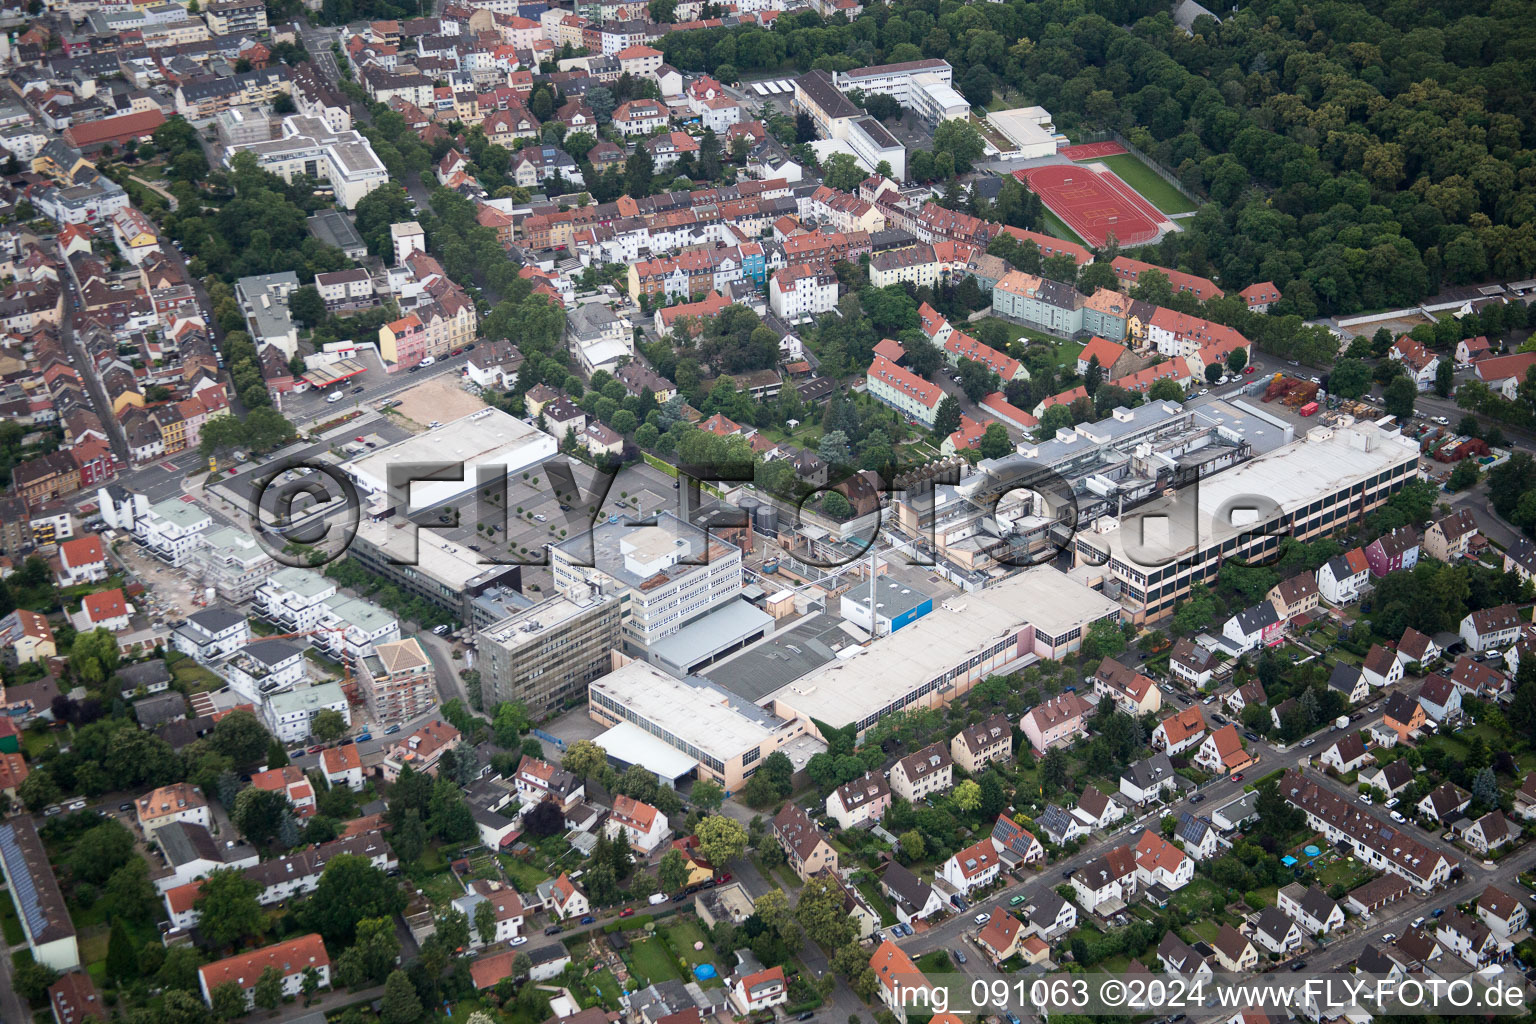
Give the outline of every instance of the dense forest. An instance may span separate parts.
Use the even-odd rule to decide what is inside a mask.
[[[1536,24],[1526,4],[1497,0],[1441,8],[1422,3],[1298,3],[1293,0],[1260,0],[1218,23],[1202,16],[1187,35],[1157,0],[1058,0],[962,5],[934,0],[900,0],[872,6],[853,23],[826,23],[810,12],[779,18],[772,28],[705,29],[671,34],[658,43],[670,63],[686,71],[707,70],[729,80],[745,73],[847,68],[927,57],[945,57],[957,70],[956,84],[974,104],[1041,104],[1067,132],[1118,130],[1212,201],[1149,254],[1155,261],[1209,275],[1234,288],[1268,278],[1285,292],[1282,312],[1309,317],[1412,303],[1447,286],[1536,274],[1536,106],[1531,103]]]

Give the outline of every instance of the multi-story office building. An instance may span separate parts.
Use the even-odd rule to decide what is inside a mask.
[[[232,159],[235,153],[249,151],[255,155],[260,166],[290,182],[301,174],[324,182],[333,187],[337,201],[350,211],[366,194],[388,182],[388,172],[368,141],[354,130],[336,131],[322,119],[300,115],[291,115],[283,119],[281,137],[271,140],[231,146],[226,152],[226,159]]]
[[[659,640],[680,630],[684,625],[737,596],[741,588],[741,550],[666,512],[651,526],[636,526],[621,522],[600,524],[587,536],[573,538],[551,547],[551,565],[557,592],[575,602],[587,601],[594,595],[609,595],[619,598],[624,641],[628,648],[643,652]]]
[[[1416,477],[1419,448],[1398,430],[1374,423],[1346,421],[1336,427],[1314,427],[1299,443],[1289,444],[1181,490],[1174,497],[1154,499],[1106,531],[1079,533],[1074,543],[1078,563],[1105,567],[1107,592],[1115,593],[1133,621],[1153,620],[1169,613],[1193,583],[1213,581],[1223,561],[1235,557],[1251,564],[1272,558],[1286,535],[1304,541],[1332,532],[1365,516]]]
[[[476,637],[485,706],[502,701],[521,701],[534,710],[552,707],[584,693],[587,684],[611,670],[611,652],[621,644],[621,601],[613,595],[597,594],[583,601],[557,596],[481,630]]]
[[[385,726],[402,724],[429,712],[438,703],[435,673],[426,652],[414,637],[401,640],[376,644],[373,653],[360,660],[358,678],[371,715]]]

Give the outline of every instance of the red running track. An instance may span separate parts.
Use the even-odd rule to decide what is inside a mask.
[[[1165,218],[1128,185],[1112,173],[1077,165],[1046,165],[1013,173],[1037,193],[1050,209],[1092,248],[1105,247],[1111,232],[1121,246],[1151,243],[1157,236]]]
[[[1070,146],[1062,148],[1058,151],[1059,155],[1063,156],[1072,161],[1099,159],[1106,157],[1126,154],[1127,150],[1118,143],[1110,141]]]

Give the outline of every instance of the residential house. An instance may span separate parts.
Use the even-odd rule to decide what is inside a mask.
[[[1372,576],[1379,578],[1393,572],[1412,569],[1417,563],[1420,549],[1419,534],[1413,526],[1402,526],[1382,535],[1364,549]]]
[[[1170,671],[1173,676],[1196,688],[1202,688],[1208,684],[1217,666],[1217,662],[1212,651],[1187,638],[1182,638],[1175,643],[1170,655]]]
[[[1487,924],[1478,918],[1467,915],[1455,909],[1451,909],[1436,921],[1434,937],[1441,945],[1474,967],[1479,967],[1489,962],[1498,950],[1498,941]]]
[[[1118,800],[1106,795],[1090,784],[1084,789],[1072,814],[1091,830],[1106,828],[1125,817],[1127,813],[1126,807]]]
[[[1179,889],[1191,881],[1194,871],[1194,860],[1176,845],[1149,829],[1143,832],[1135,847],[1135,858],[1137,881],[1142,886],[1160,885],[1171,891]]]
[[[1053,845],[1060,846],[1088,835],[1092,827],[1088,822],[1056,804],[1049,804],[1036,818],[1036,823],[1044,832],[1047,838]]]
[[[906,1024],[909,1008],[929,1006],[927,991],[931,986],[907,954],[888,939],[882,942],[870,959],[870,966],[878,983],[881,1000],[901,1024]]]
[[[186,822],[208,828],[211,824],[209,805],[201,790],[186,783],[175,783],[152,791],[136,800],[136,818],[142,832],[147,837],[156,830],[176,822]]]
[[[1050,942],[1068,933],[1077,926],[1078,917],[1076,905],[1049,888],[1039,886],[1017,910],[1025,926],[1025,933]]]
[[[1389,359],[1401,363],[1407,372],[1407,376],[1414,381],[1419,392],[1426,391],[1433,387],[1439,364],[1439,357],[1406,334],[1397,339],[1387,353]]]
[[[923,881],[901,864],[890,861],[881,877],[881,890],[890,900],[899,921],[908,924],[915,920],[924,919],[943,910],[946,905],[942,896],[932,885]]]
[[[1004,814],[1000,814],[993,827],[991,837],[1005,867],[1012,869],[1022,866],[1044,861],[1044,849],[1036,837]]]
[[[1053,746],[1068,746],[1079,736],[1086,735],[1086,718],[1096,710],[1088,701],[1074,693],[1063,693],[1041,703],[1023,716],[1021,726],[1037,757]]]
[[[1339,739],[1325,749],[1319,758],[1321,764],[1342,774],[1356,771],[1375,759],[1366,749],[1360,733],[1349,730]]]
[[[1317,583],[1322,599],[1337,607],[1355,602],[1370,580],[1370,566],[1361,548],[1354,548],[1329,560],[1318,570]]]
[[[1405,665],[1416,664],[1422,668],[1426,667],[1439,658],[1442,652],[1433,639],[1410,626],[1405,631],[1397,646],[1397,656]]]
[[[1395,651],[1377,642],[1370,649],[1362,665],[1362,673],[1364,678],[1370,685],[1379,689],[1393,685],[1402,680],[1404,671],[1403,664],[1398,658]]]
[[[967,895],[975,889],[984,888],[996,880],[1001,869],[1001,859],[989,837],[954,854],[942,864],[937,874],[959,892]]]
[[[1346,897],[1346,903],[1353,913],[1369,918],[1377,911],[1406,896],[1411,890],[1410,882],[1403,875],[1390,873],[1378,877],[1350,891]]]
[[[1452,823],[1452,830],[1461,841],[1477,852],[1484,855],[1517,839],[1521,833],[1520,827],[1509,821],[1500,810],[1495,809],[1475,820],[1464,819]]]
[[[1536,818],[1536,772],[1531,772],[1526,775],[1521,787],[1515,794],[1513,811],[1516,817],[1528,821]]]
[[[1491,884],[1483,891],[1476,904],[1476,916],[1502,941],[1508,941],[1513,935],[1526,929],[1530,915],[1523,899]]]
[[[1303,934],[1297,922],[1287,915],[1278,906],[1271,906],[1263,909],[1256,917],[1251,932],[1254,941],[1270,953],[1285,955],[1300,950],[1304,940]]]
[[[1243,747],[1241,739],[1234,724],[1228,724],[1209,734],[1199,747],[1193,759],[1196,766],[1213,773],[1233,773],[1243,770],[1253,763],[1253,759]]]
[[[1122,909],[1126,900],[1135,893],[1138,879],[1135,852],[1130,845],[1111,848],[1103,855],[1073,872],[1069,881],[1076,894],[1078,903],[1090,913],[1106,915]]]
[[[643,856],[650,856],[669,835],[667,816],[651,805],[621,794],[615,796],[612,811],[607,823],[607,832],[613,838],[626,840],[635,851]]]
[[[1195,704],[1164,719],[1155,727],[1149,741],[1152,749],[1164,752],[1169,755],[1176,755],[1200,743],[1205,737],[1207,727],[1199,704]]]
[[[1243,710],[1251,704],[1262,708],[1267,702],[1267,695],[1260,681],[1253,679],[1234,689],[1225,696],[1224,701],[1229,711],[1235,716],[1240,716]]]
[[[249,1005],[253,1004],[255,986],[268,968],[275,969],[280,976],[283,996],[293,998],[301,994],[306,973],[312,969],[318,976],[320,987],[330,985],[330,960],[321,937],[316,934],[309,934],[250,952],[235,955],[198,968],[201,993],[206,1002],[212,1007],[214,991],[231,981],[239,986]]]
[[[1022,941],[1027,937],[1022,923],[1010,913],[1000,911],[994,913],[988,922],[977,935],[976,942],[988,955],[994,964],[999,964],[1018,954]]]
[[[1210,975],[1214,972],[1206,958],[1177,936],[1175,932],[1168,930],[1160,941],[1157,954],[1160,963],[1167,974],[1189,978],[1199,975]]]
[[[1288,620],[1298,615],[1315,610],[1319,604],[1320,596],[1316,575],[1310,571],[1304,571],[1278,583],[1267,592],[1266,599],[1273,605],[1280,618]]]
[[[953,786],[953,762],[943,744],[935,743],[901,759],[892,767],[889,779],[892,793],[910,802],[916,802],[926,796],[947,791]]]
[[[1439,674],[1428,675],[1419,688],[1417,698],[1427,717],[1439,725],[1449,720],[1460,716],[1462,709],[1462,690],[1447,677]]]
[[[740,974],[732,978],[728,991],[731,1004],[739,1014],[746,1015],[763,1011],[773,1012],[773,1008],[788,1002],[789,993],[783,967],[776,967]],[[671,1019],[663,1016],[662,1021]]]
[[[1371,787],[1385,793],[1388,799],[1397,796],[1413,782],[1415,771],[1408,758],[1399,758],[1379,767],[1366,767],[1357,774],[1357,782]]]
[[[1013,729],[1011,723],[1004,714],[998,713],[985,720],[964,728],[950,740],[950,753],[953,761],[969,774],[976,775],[994,761],[1007,762],[1012,760]]]
[[[827,836],[799,805],[789,802],[772,820],[773,834],[785,851],[791,865],[802,880],[806,880],[824,870],[837,871],[838,855]]]
[[[1450,562],[1467,554],[1471,543],[1478,533],[1476,519],[1471,509],[1464,507],[1432,522],[1426,531],[1423,540],[1423,552],[1443,562]]]
[[[1266,646],[1276,641],[1285,628],[1286,620],[1280,617],[1273,604],[1266,600],[1245,609],[1229,617],[1223,628],[1223,636],[1238,653],[1245,653],[1261,646]]]
[[[1518,608],[1512,603],[1470,612],[1460,623],[1460,635],[1470,651],[1481,652],[1492,650],[1502,650],[1518,638],[1524,619]]]
[[[320,768],[329,786],[344,786],[355,792],[362,790],[364,783],[364,778],[359,748],[351,742],[323,750],[320,757]]]
[[[558,878],[540,883],[535,890],[541,906],[547,906],[557,919],[564,920],[584,915],[590,912],[590,903],[587,897],[576,885],[568,873],[562,873]]]
[[[1247,973],[1254,970],[1258,963],[1258,953],[1253,944],[1229,924],[1223,924],[1211,945],[1217,962],[1223,970],[1233,973]]]
[[[1317,884],[1306,888],[1294,881],[1278,891],[1277,904],[1280,910],[1297,922],[1305,935],[1316,937],[1333,933],[1345,924],[1344,909]]]
[[[1394,732],[1399,742],[1406,742],[1416,738],[1426,723],[1426,711],[1419,702],[1404,694],[1394,693],[1388,697],[1383,713],[1383,724]]]
[[[1120,710],[1134,717],[1155,713],[1161,709],[1161,692],[1151,678],[1126,666],[1112,658],[1104,658],[1100,663],[1094,677],[1095,693],[1100,697],[1111,696]]]
[[[1444,782],[1420,800],[1416,807],[1420,814],[1440,824],[1446,824],[1458,819],[1471,803],[1470,793],[1450,782]]]
[[[90,533],[64,542],[58,546],[61,584],[67,586],[104,580],[108,577],[108,566],[99,535]]]
[[[839,786],[826,798],[826,813],[838,822],[839,828],[844,829],[872,825],[880,821],[891,804],[892,795],[889,785],[881,775],[874,772],[868,772],[864,776]]]
[[[1197,861],[1207,860],[1215,856],[1222,847],[1215,826],[1206,818],[1198,818],[1186,811],[1180,813],[1178,823],[1175,828],[1174,836],[1183,846],[1184,852],[1191,858]]]
[[[1162,794],[1176,792],[1180,787],[1180,777],[1175,772],[1168,754],[1160,752],[1131,765],[1121,773],[1119,784],[1120,792],[1138,805],[1145,805]]]
[[[1504,674],[1469,655],[1460,655],[1452,666],[1448,677],[1463,695],[1484,699],[1493,699],[1508,689],[1510,681]]]

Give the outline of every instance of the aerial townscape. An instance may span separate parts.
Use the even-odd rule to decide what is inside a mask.
[[[952,1004],[938,995],[1073,974],[1150,982],[1331,976],[1536,988],[1536,27],[1529,5],[1043,0],[6,0],[0,17],[0,469],[0,1020],[7,1024],[771,1024],[1043,1024],[1041,1006]],[[1388,1012],[1306,995],[1286,1003],[1049,1014],[1052,1024],[1366,1024]],[[1414,1009],[1413,1022],[1485,1018]]]

